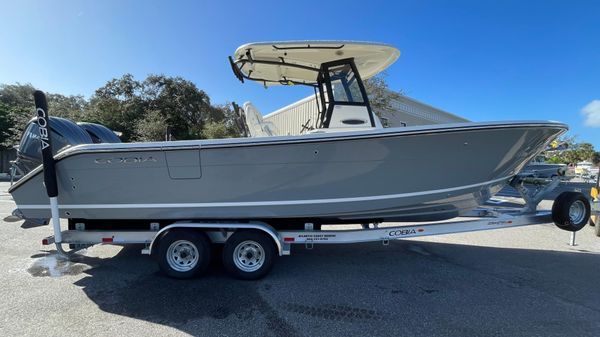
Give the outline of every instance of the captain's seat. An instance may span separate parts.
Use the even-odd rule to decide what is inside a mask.
[[[263,120],[262,115],[254,105],[250,102],[244,103],[242,112],[244,115],[245,119],[249,132],[249,137],[261,137],[274,136],[278,135],[278,130],[272,122],[267,122]]]

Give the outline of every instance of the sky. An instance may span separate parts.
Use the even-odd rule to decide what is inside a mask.
[[[307,87],[273,87],[265,89],[257,83],[240,83],[232,74],[227,58],[239,46],[248,42],[294,40],[358,40],[388,43],[400,49],[401,57],[386,71],[389,87],[423,102],[474,121],[523,120],[557,120],[567,123],[579,142],[591,142],[600,150],[600,1],[480,1],[307,1],[118,1],[18,1],[0,0],[0,84],[29,83],[44,91],[89,97],[110,79],[130,73],[141,81],[149,74],[180,76],[193,82],[210,96],[213,103],[252,101],[264,115],[312,93]]]

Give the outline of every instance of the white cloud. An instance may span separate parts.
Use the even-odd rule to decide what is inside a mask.
[[[584,107],[582,108],[581,112],[585,118],[584,125],[592,127],[600,127],[600,100],[593,100]]]

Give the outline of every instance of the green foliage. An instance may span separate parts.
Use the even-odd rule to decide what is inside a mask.
[[[231,107],[230,103],[222,105],[218,105],[213,108],[207,122],[204,127],[202,134],[202,138],[212,139],[240,137],[240,132],[237,128],[235,122],[235,113]]]
[[[9,148],[13,145],[11,137],[13,132],[12,131],[13,122],[12,119],[12,111],[8,105],[0,102],[0,148]]]
[[[591,158],[591,161],[594,165],[599,166],[600,166],[600,151],[598,152],[594,152],[594,153]]]
[[[143,117],[146,109],[143,92],[141,84],[134,79],[132,75],[127,74],[118,79],[113,79],[109,81],[102,87],[96,90],[94,96],[90,99],[89,114],[91,118],[90,122],[96,122],[105,125],[113,130],[121,132],[123,141],[129,141],[134,139],[134,135],[138,121]]]
[[[62,117],[77,121],[102,123],[111,129],[122,132],[122,141],[151,141],[164,140],[168,128],[173,139],[188,139],[240,137],[233,125],[234,112],[226,106],[213,106],[208,95],[193,83],[180,77],[170,77],[162,75],[149,75],[144,81],[138,81],[130,74],[126,74],[121,77],[110,80],[103,86],[97,89],[92,97],[88,101],[82,96],[68,96],[52,93],[47,94],[49,109],[52,116]],[[0,146],[9,147],[17,143],[27,123],[34,117],[33,86],[29,84],[0,85]]]
[[[384,118],[394,113],[395,109],[392,103],[401,98],[403,94],[400,92],[396,92],[389,89],[386,79],[387,75],[384,71],[378,75],[364,81],[365,89],[367,92],[368,98],[374,113],[378,116]]]
[[[591,161],[593,155],[595,154],[594,147],[591,143],[580,143],[576,148],[576,152],[577,152],[579,157],[581,160],[579,161]]]
[[[47,94],[48,103],[52,110],[51,109],[52,116],[63,117],[78,122],[83,121],[87,121],[88,117],[87,115],[88,103],[86,99],[82,95],[74,96],[66,96],[58,94]]]
[[[226,123],[228,116],[222,107],[212,105],[208,96],[204,91],[200,90],[191,82],[179,77],[169,77],[162,75],[150,75],[143,82],[136,81],[132,75],[127,74],[120,78],[111,80],[104,86],[98,89],[90,100],[89,115],[96,122],[103,124],[112,129],[123,133],[122,140],[127,141],[164,140],[167,127],[174,139],[198,139],[205,136],[204,123],[212,122]],[[228,136],[238,136],[226,128]],[[147,110],[153,112],[146,115]]]
[[[546,155],[548,156],[547,162],[551,163],[574,164],[583,161],[593,161],[594,157],[596,153],[592,144],[588,143],[577,143],[574,137],[567,137],[561,139],[559,143],[567,145],[567,149],[559,151],[548,151]]]
[[[10,147],[17,144],[26,124],[35,116],[33,96],[34,88],[31,84],[21,84],[17,83],[10,85],[0,85],[0,102],[3,106],[1,109],[5,120],[11,126],[3,134],[1,143],[3,147]],[[67,96],[49,93],[47,97],[51,113],[54,116],[68,118],[77,121],[85,121],[88,119],[87,114],[88,103],[83,96]]]
[[[563,163],[562,159],[557,156],[552,156],[554,157],[547,158],[546,161],[547,163],[554,164],[563,164]]]
[[[203,130],[203,138],[213,139],[226,138],[230,138],[230,134],[228,129],[227,128],[224,123],[212,122],[207,122]]]
[[[23,84],[17,83],[12,85],[4,84],[0,85],[0,102],[4,103],[10,107],[29,107],[32,112],[34,109],[33,93],[35,89],[31,84]]]
[[[144,118],[140,120],[137,124],[135,128],[135,139],[139,141],[160,141],[165,140],[166,136],[167,129],[166,125],[166,120],[162,114],[158,111],[153,110],[146,114]]]
[[[27,122],[33,118],[34,114],[34,105],[32,93],[33,93],[34,89],[30,84],[21,84],[17,83],[12,85],[0,85],[0,104],[4,104],[5,119],[11,124],[5,134],[6,136],[2,142],[3,147],[8,148],[18,143],[21,134]]]
[[[210,103],[210,99],[204,91],[200,90],[191,82],[179,77],[166,77],[163,75],[150,75],[145,81],[141,83],[149,110],[159,111],[170,127],[172,135],[177,139],[197,139],[201,137],[203,124],[211,115],[213,108]]]

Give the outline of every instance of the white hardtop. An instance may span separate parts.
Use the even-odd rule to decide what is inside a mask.
[[[303,84],[312,84],[316,83],[319,68],[324,63],[344,59],[353,58],[362,79],[367,79],[379,73],[395,62],[400,55],[400,51],[396,48],[386,44],[366,42],[346,41],[289,41],[285,42],[271,42],[251,43],[240,46],[234,54],[233,60],[238,66],[241,72],[250,79],[262,82],[267,85],[287,84],[293,82]],[[260,61],[267,62],[273,63],[261,63]]]

